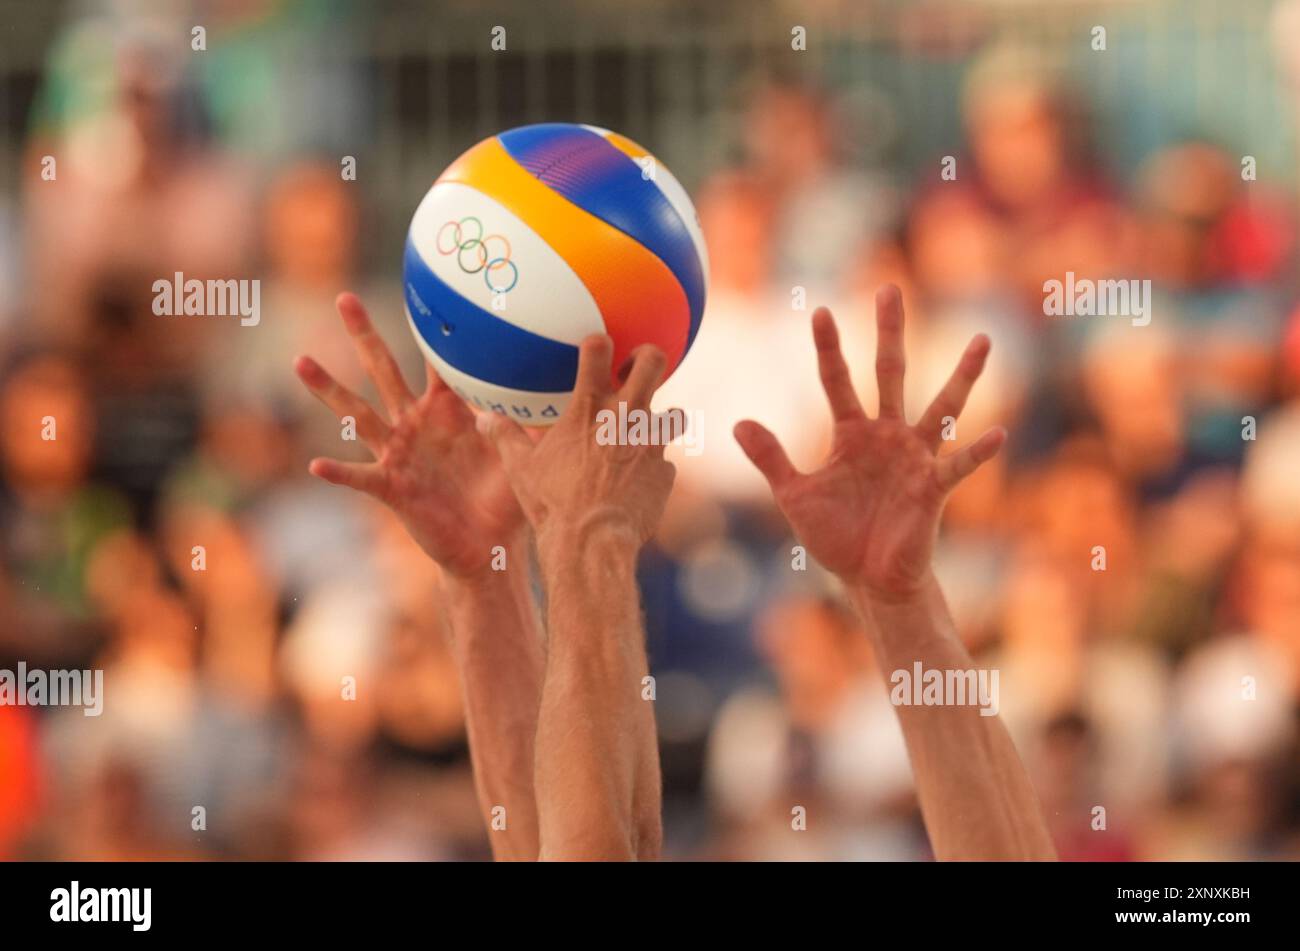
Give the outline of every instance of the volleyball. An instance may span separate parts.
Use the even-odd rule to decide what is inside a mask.
[[[414,213],[405,245],[403,277],[406,314],[417,342],[441,378],[473,407],[509,416],[524,425],[550,425],[562,414],[575,382],[579,342],[592,333],[606,333],[613,339],[615,374],[638,345],[654,344],[666,352],[670,374],[687,354],[700,326],[708,279],[707,253],[695,209],[682,185],[642,147],[618,134],[595,126],[550,123],[518,127],[483,140],[456,159],[431,186]]]

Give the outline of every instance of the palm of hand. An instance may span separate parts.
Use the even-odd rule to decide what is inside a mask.
[[[429,555],[453,573],[466,574],[488,564],[495,546],[508,544],[524,526],[523,515],[493,447],[474,428],[473,415],[456,394],[447,389],[428,390],[394,419],[388,438],[379,451],[377,463],[385,483],[378,494],[403,521],[412,536]]]
[[[992,429],[956,454],[938,455],[945,427],[958,418],[988,354],[989,338],[978,335],[968,346],[951,378],[914,427],[905,421],[903,409],[903,312],[897,289],[886,289],[877,295],[877,377],[880,399],[879,418],[867,418],[854,389],[831,314],[822,307],[814,314],[813,327],[821,379],[834,419],[832,449],[824,466],[809,474],[798,473],[773,435],[756,422],[744,421],[736,427],[736,439],[770,483],[778,504],[811,555],[848,584],[863,585],[876,594],[892,597],[912,595],[926,579],[944,501],[959,482],[998,451],[1005,439],[1005,430]]]
[[[875,590],[903,593],[916,587],[926,574],[944,494],[936,479],[935,458],[919,435],[898,419],[870,420],[864,417],[836,424],[831,453],[824,467],[793,481],[778,493],[777,501],[797,535],[818,562],[847,581],[862,583]]]
[[[338,298],[337,308],[366,371],[378,390],[387,419],[363,399],[335,381],[319,364],[305,356],[297,361],[297,371],[304,384],[341,419],[352,418],[358,435],[376,457],[374,463],[348,463],[326,458],[313,459],[309,471],[323,479],[370,494],[387,504],[406,526],[413,539],[450,574],[467,575],[488,567],[496,547],[514,543],[524,527],[523,514],[505,477],[501,462],[491,444],[476,431],[473,412],[427,367],[427,386],[418,396],[409,390],[388,348],[373,327],[361,302],[351,293]]]

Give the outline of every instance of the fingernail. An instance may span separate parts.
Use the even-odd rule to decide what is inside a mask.
[[[484,436],[488,435],[493,425],[492,414],[487,412],[481,412],[476,415],[475,424],[476,430]]]

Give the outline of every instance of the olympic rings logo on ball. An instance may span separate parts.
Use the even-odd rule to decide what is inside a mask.
[[[465,274],[483,273],[486,286],[495,294],[508,293],[518,282],[518,269],[511,259],[511,244],[504,236],[497,234],[485,235],[481,221],[472,215],[456,221],[447,221],[438,231],[436,245],[438,252],[444,256],[455,254],[457,264]],[[467,226],[471,222],[478,232],[472,236],[467,236]],[[506,284],[502,273],[506,267],[510,269],[510,280]]]

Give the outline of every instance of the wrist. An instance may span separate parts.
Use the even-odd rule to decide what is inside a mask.
[[[622,517],[599,517],[552,525],[538,536],[539,567],[547,603],[547,626],[554,659],[569,655],[563,645],[585,645],[591,649],[582,663],[626,663],[628,646],[643,637],[638,619],[636,575],[640,538]]]
[[[865,608],[872,609],[887,609],[920,605],[940,589],[932,568],[927,567],[921,574],[914,579],[896,582],[887,586],[875,585],[862,580],[846,580],[845,583],[855,601]]]
[[[494,570],[490,567],[470,573],[455,574],[444,571],[440,583],[453,651],[460,661],[470,656],[465,651],[480,652],[483,648],[493,653],[500,644],[515,644],[520,631],[536,631],[538,618],[533,585],[533,570],[527,545],[507,549],[507,559],[502,569]]]
[[[635,527],[622,510],[613,506],[606,506],[573,518],[553,518],[537,529],[537,544],[539,564],[545,576],[565,566],[584,562],[609,566],[634,565],[642,541]]]
[[[444,564],[440,566],[444,589],[454,597],[466,597],[499,596],[501,591],[506,588],[526,586],[530,575],[531,554],[527,532],[519,532],[511,539],[488,549],[487,556],[467,566],[453,568]]]
[[[924,655],[946,652],[956,640],[948,635],[951,625],[947,619],[947,609],[940,587],[932,572],[928,568],[922,581],[914,587],[882,590],[860,583],[849,588],[850,597],[865,621],[881,664],[915,660]]]
[[[452,558],[431,555],[447,581],[468,590],[484,587],[497,587],[504,579],[527,569],[530,556],[529,546],[530,538],[526,523],[492,539],[477,539],[472,549],[462,549]]]
[[[442,587],[451,599],[480,599],[488,597],[499,597],[502,591],[520,586],[528,577],[527,549],[507,549],[505,568],[493,568],[490,564],[467,571],[454,572],[444,569],[442,573]]]

